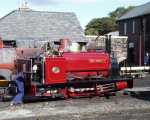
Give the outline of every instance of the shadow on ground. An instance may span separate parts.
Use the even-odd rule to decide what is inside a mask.
[[[143,92],[132,92],[131,91],[130,96],[135,98],[138,99],[149,101],[150,101],[150,91],[145,91]]]
[[[64,100],[64,98],[58,98],[44,97],[35,97],[27,96],[23,98],[23,103],[32,103],[41,102],[54,101],[59,101],[57,100],[61,101],[59,100]],[[14,98],[12,96],[8,96],[1,99],[3,100],[0,101],[5,102],[9,102]]]

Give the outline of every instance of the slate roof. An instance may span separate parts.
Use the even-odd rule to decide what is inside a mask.
[[[83,42],[85,39],[84,33],[77,18],[75,14],[71,12],[50,12],[42,11],[24,10],[14,10],[7,15],[1,18],[0,21],[0,38],[1,36],[3,40],[28,40],[26,39],[34,40],[38,39],[39,40],[48,40],[57,41],[62,38],[69,38],[69,39],[74,41]]]
[[[138,6],[134,8],[128,12],[126,13],[118,19],[118,21],[128,19],[137,17],[145,15],[150,14],[150,2],[147,3],[139,6]]]

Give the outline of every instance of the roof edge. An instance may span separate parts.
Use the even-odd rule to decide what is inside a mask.
[[[17,10],[14,10],[10,12],[2,17],[0,19],[1,20],[5,18],[13,13],[18,11],[29,12],[37,12],[50,13],[63,13],[69,14],[73,14],[77,15],[73,12],[64,12],[58,11],[60,12],[48,11],[38,11],[30,9],[25,10],[19,9],[15,9]]]
[[[18,10],[14,10],[9,13],[0,18],[0,20],[1,20],[8,16],[17,11]]]
[[[59,12],[53,11],[43,11],[35,10],[31,9],[25,10],[24,10],[19,9],[15,11],[19,11],[32,12],[37,12],[50,13],[65,13],[76,14],[73,12],[65,12],[57,11]]]
[[[150,2],[146,2],[145,4],[139,5],[129,11],[121,16],[122,17],[120,17],[116,20],[119,21],[131,19],[139,17],[150,14],[150,12],[148,13],[143,14],[134,16],[133,17],[121,18],[124,16],[135,9],[137,9],[139,7],[146,6],[144,5],[150,4]]]
[[[116,20],[117,22],[122,21],[128,20],[131,19],[139,18],[143,16],[150,15],[150,13],[146,13],[148,14],[137,15],[137,16],[125,18]]]

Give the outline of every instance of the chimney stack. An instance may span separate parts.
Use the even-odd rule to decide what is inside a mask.
[[[19,10],[23,10],[22,11],[26,10],[30,10],[28,6],[28,4],[27,0],[21,0],[21,2]]]

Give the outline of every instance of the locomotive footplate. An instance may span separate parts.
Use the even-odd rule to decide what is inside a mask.
[[[59,97],[63,98],[74,97],[85,97],[96,96],[100,96],[104,94],[108,94],[114,92],[122,90],[126,88],[132,88],[133,86],[133,79],[131,78],[116,78],[111,79],[111,78],[107,80],[102,78],[93,78],[95,77],[83,80],[72,80],[65,83],[56,84],[48,85],[39,84],[35,87],[39,90],[37,95],[37,92],[36,95],[45,96],[55,98]],[[41,91],[38,89],[42,89]]]

